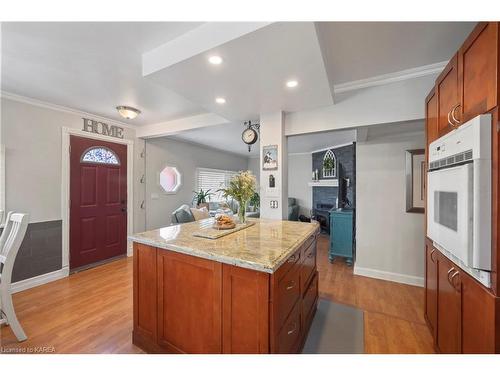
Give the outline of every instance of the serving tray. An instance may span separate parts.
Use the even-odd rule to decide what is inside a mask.
[[[192,233],[193,236],[198,237],[210,239],[216,239],[220,238],[249,227],[255,225],[255,222],[250,222],[250,221],[243,224],[236,224],[234,228],[221,230],[222,229],[216,229],[212,227],[212,222],[209,227],[204,228]]]

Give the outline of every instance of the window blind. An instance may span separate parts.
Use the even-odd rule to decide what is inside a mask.
[[[220,202],[225,200],[221,192],[217,192],[218,189],[225,188],[228,186],[230,179],[239,172],[233,171],[213,169],[198,168],[197,173],[197,182],[198,190],[201,189],[206,190],[210,189],[213,194],[210,198],[210,201],[215,202]]]

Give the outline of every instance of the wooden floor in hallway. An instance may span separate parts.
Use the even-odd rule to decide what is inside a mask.
[[[14,301],[18,317],[29,338],[24,343],[18,343],[8,327],[2,326],[0,333],[0,353],[40,351],[62,353],[141,353],[142,351],[131,343],[132,321],[132,258],[127,258],[74,274],[67,278],[15,294]],[[341,261],[328,262],[328,237],[322,236],[318,243],[318,263],[320,296],[344,304],[356,307],[364,311],[365,353],[433,353],[432,338],[425,324],[423,314],[424,292],[422,288],[353,275],[352,268]]]

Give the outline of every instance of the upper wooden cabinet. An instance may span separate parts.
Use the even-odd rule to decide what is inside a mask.
[[[461,124],[480,114],[486,113],[497,105],[498,63],[498,22],[481,22],[475,28],[463,44],[458,53],[458,68],[460,104],[460,110],[456,112]]]
[[[449,62],[437,79],[435,91],[437,96],[438,133],[439,137],[444,135],[453,129],[451,117],[452,111],[456,113],[460,105],[459,96],[458,58],[458,52]]]
[[[438,120],[438,115],[437,98],[434,87],[429,94],[426,99],[426,136],[427,144],[431,143],[439,137]]]

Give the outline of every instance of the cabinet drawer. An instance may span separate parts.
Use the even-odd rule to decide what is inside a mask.
[[[300,265],[296,264],[278,283],[278,287],[277,296],[278,305],[277,324],[280,328],[289,315],[293,307],[300,297]]]
[[[302,329],[301,322],[300,303],[296,303],[290,315],[284,324],[279,333],[278,338],[278,353],[296,353]]]
[[[315,235],[311,235],[304,243],[301,247],[301,261],[304,261],[306,253],[307,253],[311,245],[312,244],[313,244],[315,237]]]
[[[305,321],[309,316],[317,299],[318,295],[318,277],[316,271],[313,278],[308,286],[307,290],[304,295],[302,303],[302,314]]]
[[[301,269],[301,290],[303,294],[305,292],[311,277],[313,273],[316,269],[316,244],[312,243],[306,250],[304,253],[302,266]]]
[[[276,276],[277,280],[282,280],[284,276],[288,275],[287,274],[295,265],[300,263],[301,259],[301,254],[302,250],[303,249],[299,248],[284,262],[279,268],[276,272]]]

